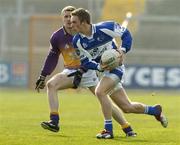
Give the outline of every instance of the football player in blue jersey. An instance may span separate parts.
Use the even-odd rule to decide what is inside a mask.
[[[111,49],[116,49],[123,57],[131,48],[132,42],[132,38],[130,32],[119,24],[113,21],[102,22],[95,24],[91,24],[91,17],[89,11],[82,8],[78,8],[72,12],[71,23],[73,31],[77,32],[73,39],[73,45],[76,50],[77,48],[77,53],[80,57],[82,67],[86,69],[99,70],[97,71],[103,72],[103,76],[97,86],[95,92],[99,100],[105,120],[104,123],[104,130],[96,135],[97,138],[113,138],[112,112],[112,105],[109,100],[107,96],[109,94],[114,103],[126,113],[148,114],[153,116],[161,123],[163,127],[167,127],[168,123],[166,118],[162,112],[162,106],[160,105],[149,106],[142,103],[135,102],[131,102],[126,93],[122,85],[122,81],[124,72],[124,66],[122,63],[117,67],[111,70],[108,69],[100,64],[101,57],[104,51]],[[121,38],[122,42],[121,46],[117,47],[115,40],[116,36],[117,37]]]
[[[73,77],[68,77],[68,73],[69,74],[76,71],[76,70],[81,70],[82,68],[80,69],[80,58],[76,55],[75,50],[72,46],[73,32],[72,34],[71,25],[71,12],[76,8],[72,6],[68,6],[64,8],[63,8],[62,12],[61,12],[63,24],[63,26],[53,33],[50,40],[50,50],[40,74],[40,75],[36,83],[36,89],[39,93],[39,90],[44,88],[45,86],[45,82],[46,76],[50,75],[52,73],[56,66],[59,58],[59,55],[62,54],[64,61],[64,69],[63,71],[56,74],[47,82],[47,92],[49,104],[50,114],[50,120],[48,121],[42,121],[41,126],[45,129],[47,129],[54,132],[58,132],[59,130],[59,122],[60,118],[59,111],[59,106],[58,93],[57,95],[58,90],[60,90],[70,88],[77,88],[77,84],[81,86],[82,87],[89,88],[89,89],[94,95],[95,89],[95,88],[99,80],[98,79],[94,70],[90,70],[83,74],[79,71],[78,75],[74,76],[76,77],[75,82],[73,82]],[[133,136],[137,135],[134,133],[132,128],[125,118],[124,118],[123,114],[117,107],[113,105],[113,117],[121,126],[127,137],[128,136]],[[80,84],[79,77],[83,77]]]

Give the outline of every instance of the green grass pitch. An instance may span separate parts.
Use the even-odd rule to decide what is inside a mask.
[[[49,120],[49,114],[47,98],[45,92],[37,93],[35,91],[2,89],[0,91],[0,145],[180,145],[180,95],[177,93],[165,91],[167,92],[158,91],[153,95],[148,91],[127,91],[132,101],[137,101],[152,105],[152,104],[161,103],[165,113],[168,118],[169,122],[168,128],[161,127],[160,123],[155,120],[154,117],[146,115],[130,114],[126,114],[126,117],[134,129],[138,134],[138,136],[134,138],[126,138],[119,125],[113,120],[115,138],[111,140],[98,140],[95,136],[103,127],[103,118],[98,101],[91,93],[85,90],[82,90],[78,92],[71,90],[60,91],[59,94],[61,124],[61,132],[55,133],[42,129],[39,122]]]

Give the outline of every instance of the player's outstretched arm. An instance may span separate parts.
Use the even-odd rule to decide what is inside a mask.
[[[60,52],[58,48],[57,46],[56,48],[57,39],[56,41],[55,37],[52,37],[50,40],[51,46],[50,44],[50,49],[49,53],[46,58],[45,61],[44,65],[42,69],[41,74],[36,82],[36,84],[35,91],[36,89],[39,93],[40,89],[44,89],[45,85],[45,82],[46,76],[51,74],[54,70],[58,62]]]

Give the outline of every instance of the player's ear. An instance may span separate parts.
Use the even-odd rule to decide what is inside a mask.
[[[82,21],[81,24],[84,25],[86,24],[86,21]]]

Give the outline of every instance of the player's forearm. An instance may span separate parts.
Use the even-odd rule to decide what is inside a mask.
[[[41,72],[41,75],[46,76],[51,74],[54,70],[55,69],[58,62],[59,56],[59,54],[55,53],[54,54],[51,50],[45,61],[43,68]]]
[[[82,67],[83,67],[87,69],[98,70],[98,63],[94,62],[96,61],[91,61],[87,59],[82,61],[81,62]]]
[[[122,36],[121,39],[122,41],[121,50],[126,53],[131,49],[132,41],[132,37],[129,31],[127,29]]]

